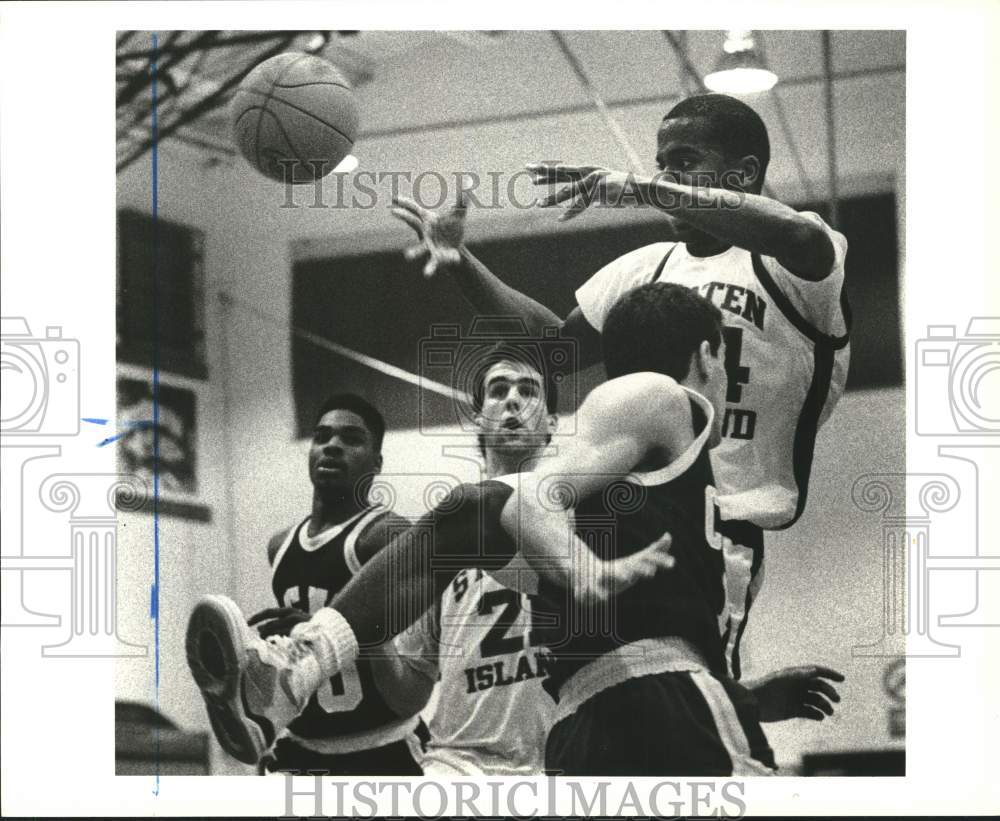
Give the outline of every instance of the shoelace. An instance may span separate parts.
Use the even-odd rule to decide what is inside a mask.
[[[302,640],[283,635],[271,635],[266,641],[286,657],[288,664],[294,664],[311,653],[311,648]]]

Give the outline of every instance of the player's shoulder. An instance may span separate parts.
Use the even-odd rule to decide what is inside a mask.
[[[665,406],[675,402],[679,405],[687,405],[687,394],[683,387],[672,377],[657,372],[643,371],[628,374],[611,379],[595,388],[588,396],[587,401],[595,411],[610,411],[623,416],[634,416],[643,417],[654,413],[661,416]]]
[[[272,535],[267,544],[267,556],[268,562],[272,566],[279,550],[291,533],[299,525],[294,525],[281,530]]]
[[[612,379],[593,390],[580,409],[581,424],[620,432],[644,441],[661,441],[674,426],[689,426],[691,421],[690,400],[687,391],[675,380],[669,376],[654,372],[637,372]]]

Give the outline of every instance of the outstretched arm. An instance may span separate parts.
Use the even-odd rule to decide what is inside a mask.
[[[558,455],[543,462],[545,468],[521,476],[517,491],[506,504],[501,517],[501,525],[515,539],[529,564],[543,577],[570,590],[578,600],[600,602],[640,580],[674,564],[668,553],[671,535],[665,534],[647,549],[611,562],[599,561],[587,544],[574,534],[573,499],[582,499],[627,476],[653,448],[676,455],[692,442],[690,408],[684,391],[671,378],[649,372],[620,377],[595,389],[584,402],[577,415],[577,435],[561,446]]]
[[[499,527],[500,512],[512,490],[505,483],[488,481],[480,484],[464,484],[457,487],[430,512],[397,536],[383,549],[377,552],[337,595],[330,604],[349,623],[360,647],[369,649],[388,641],[418,620],[440,597],[460,569],[471,568],[495,571],[508,564],[516,552],[516,548]]]
[[[484,315],[517,317],[523,320],[530,335],[541,337],[544,328],[561,328],[566,336],[574,338],[580,343],[578,354],[580,368],[600,361],[600,337],[577,309],[565,321],[548,308],[525,294],[507,285],[471,252],[464,243],[466,207],[462,199],[448,211],[432,212],[407,197],[396,197],[391,213],[412,228],[417,234],[419,242],[403,251],[407,259],[424,261],[423,275],[428,278],[444,271],[457,283],[463,296],[476,311]]]
[[[653,206],[728,244],[777,259],[784,268],[803,279],[819,282],[830,274],[835,261],[835,249],[829,235],[820,225],[780,202],[769,197],[715,187],[676,183],[661,173],[652,177],[638,176],[596,167],[537,164],[528,166],[536,184],[550,185],[565,183],[565,187],[544,199],[540,205],[549,206],[568,201],[570,205],[560,219],[571,219],[593,204]]]

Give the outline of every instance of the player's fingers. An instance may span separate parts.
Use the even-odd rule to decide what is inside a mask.
[[[391,214],[407,224],[415,231],[422,240],[424,236],[424,226],[421,220],[411,212],[401,208],[394,207],[389,210]]]
[[[411,262],[421,258],[429,252],[427,248],[424,244],[418,244],[406,248],[403,252],[404,258]]]
[[[834,711],[834,707],[821,695],[818,693],[809,692],[803,699],[803,703],[807,705],[818,709],[827,715],[832,715]]]
[[[582,213],[590,206],[590,198],[585,196],[580,196],[571,203],[558,217],[558,221],[565,222],[578,216]]]
[[[426,219],[431,216],[431,212],[424,208],[415,201],[405,196],[397,196],[392,199],[392,204],[410,212],[415,216],[422,220]]]
[[[834,702],[840,702],[841,699],[836,689],[829,683],[821,679],[814,679],[809,682],[808,686],[810,690],[823,694]]]
[[[826,715],[821,711],[809,705],[802,705],[800,709],[796,712],[796,717],[806,718],[807,719],[817,721],[821,721],[825,719]]]
[[[669,553],[672,546],[672,536],[668,532],[645,548],[638,555],[645,564],[655,572],[656,568],[672,568],[676,562],[676,558]]]
[[[566,186],[557,191],[542,198],[539,203],[539,207],[549,207],[573,198],[579,195],[583,190],[583,182],[579,181]]]
[[[557,182],[577,182],[596,170],[597,166],[574,166],[556,163],[529,163],[525,167],[535,184],[541,184]]]
[[[429,258],[423,269],[423,276],[426,278],[431,278],[437,273],[438,263],[436,254],[431,253]]]
[[[812,665],[812,675],[830,679],[837,682],[842,682],[845,680],[845,676],[838,671],[831,668],[819,665]]]

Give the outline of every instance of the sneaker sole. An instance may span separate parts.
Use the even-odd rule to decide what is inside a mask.
[[[246,667],[245,621],[242,613],[234,602],[223,596],[211,595],[204,598],[195,606],[189,619],[186,637],[186,650],[189,669],[202,694],[215,736],[227,753],[246,764],[256,764],[269,745],[261,726],[247,713],[243,701],[241,683]]]

